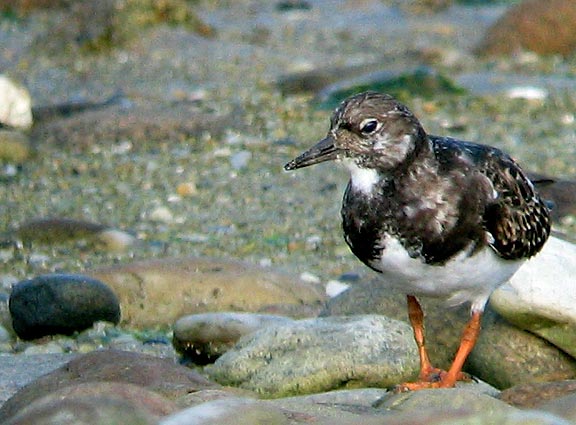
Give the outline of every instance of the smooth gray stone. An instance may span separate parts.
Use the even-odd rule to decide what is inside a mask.
[[[400,321],[377,315],[319,318],[295,321],[287,324],[268,327],[240,339],[239,343],[217,360],[215,364],[205,369],[214,380],[226,385],[238,386],[255,391],[266,397],[280,397],[290,395],[306,394],[334,389],[374,386],[379,387],[391,386],[413,378],[418,370],[418,357],[410,326]]]

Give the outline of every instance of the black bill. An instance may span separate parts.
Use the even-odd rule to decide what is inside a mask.
[[[338,151],[334,143],[334,139],[329,135],[328,136],[306,151],[285,165],[284,169],[288,171],[297,169],[323,162],[337,159]]]

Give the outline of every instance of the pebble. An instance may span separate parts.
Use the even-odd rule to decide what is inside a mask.
[[[100,320],[118,323],[120,319],[120,308],[117,297],[111,289],[103,283],[95,279],[83,275],[63,274],[47,274],[23,281],[15,285],[10,296],[9,305],[14,330],[21,339],[33,339],[48,335],[61,334],[69,334],[89,328],[95,322]]]
[[[196,183],[192,181],[188,181],[190,182],[184,182],[177,185],[176,191],[179,196],[186,197],[190,197],[198,194],[198,189]]]
[[[32,126],[32,103],[30,95],[27,89],[5,75],[0,75],[0,123],[8,126],[25,130]]]
[[[375,386],[384,387],[397,384],[412,378],[417,373],[418,363],[416,350],[411,329],[406,323],[376,315],[332,317],[301,320],[285,324],[267,327],[244,337],[231,349],[221,356],[216,362],[205,369],[211,378],[224,385],[236,386],[254,391],[266,397],[278,397],[337,389],[346,386]]]
[[[119,253],[124,252],[134,245],[136,238],[132,235],[122,230],[111,228],[102,224],[65,218],[44,218],[42,219],[30,220],[19,225],[15,232],[18,239],[27,245],[35,243],[47,245],[56,245],[65,243],[71,241],[80,240],[88,242],[95,242],[98,247],[112,253]]]
[[[185,316],[177,320],[173,327],[173,343],[175,348],[187,358],[198,364],[204,364],[211,363],[230,348],[243,336],[268,326],[292,322],[293,320],[287,317],[261,314],[230,312],[223,312],[219,313],[211,313],[197,314]]]
[[[19,167],[18,167],[13,164],[9,163],[7,164],[3,164],[2,168],[0,170],[0,179],[2,179],[6,181],[9,181],[13,179],[17,175],[19,171]]]
[[[516,86],[518,87],[513,87],[507,90],[506,93],[507,96],[512,99],[522,99],[539,101],[543,101],[549,96],[548,90],[540,87],[528,86]]]
[[[173,213],[169,208],[162,206],[158,206],[152,210],[148,213],[148,217],[151,221],[168,224],[173,223],[175,219]]]
[[[350,286],[349,284],[344,283],[337,280],[331,280],[326,283],[326,293],[329,298],[332,298],[338,295],[347,290]]]
[[[317,284],[321,283],[321,278],[316,275],[309,272],[304,272],[300,274],[300,279],[305,282],[314,283],[312,284]]]
[[[132,235],[124,231],[116,229],[109,228],[98,232],[95,236],[99,243],[109,252],[116,253],[120,253],[125,252],[136,243],[136,238]]]

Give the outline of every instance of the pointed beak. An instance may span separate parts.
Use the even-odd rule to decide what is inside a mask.
[[[306,151],[285,165],[284,169],[288,171],[297,169],[323,162],[337,159],[338,151],[335,145],[333,137],[329,134],[328,136]]]

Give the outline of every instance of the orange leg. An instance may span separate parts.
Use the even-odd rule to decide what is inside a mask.
[[[474,311],[463,332],[460,344],[452,364],[446,375],[441,380],[442,385],[440,386],[445,388],[454,386],[457,380],[461,380],[463,365],[474,347],[477,341],[481,327],[481,316],[482,312],[478,311]]]
[[[414,336],[417,344],[420,357],[420,374],[418,382],[401,384],[397,388],[398,391],[403,391],[416,390],[430,388],[453,388],[458,380],[467,380],[466,375],[462,372],[462,368],[468,356],[472,350],[477,340],[480,330],[481,312],[473,312],[471,319],[467,324],[463,332],[460,345],[458,349],[453,362],[449,370],[445,371],[432,367],[425,347],[424,326],[423,320],[424,316],[420,305],[417,299],[413,296],[407,296],[408,306],[409,318],[414,331]]]
[[[424,318],[424,314],[420,304],[415,296],[408,295],[407,297],[408,313],[410,322],[413,329],[415,339],[418,349],[420,360],[420,372],[419,379],[422,381],[428,381],[435,369],[432,367],[425,345]]]

